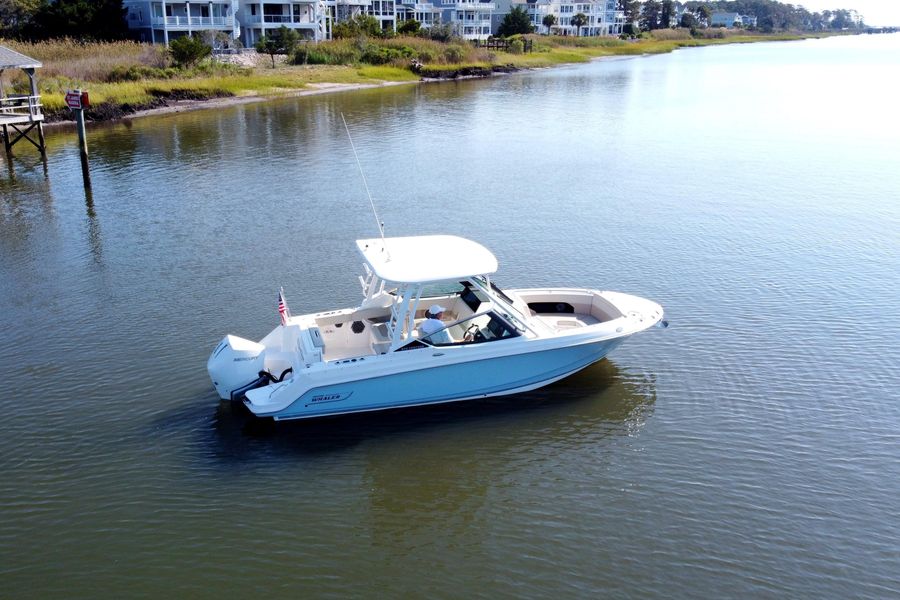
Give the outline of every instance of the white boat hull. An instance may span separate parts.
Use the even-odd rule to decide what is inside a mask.
[[[524,392],[544,386],[574,373],[602,359],[625,338],[619,338],[511,355],[456,362],[449,357],[446,365],[440,366],[433,363],[402,372],[324,385],[303,386],[303,379],[249,391],[244,402],[256,415],[278,420],[307,418],[467,400]],[[286,395],[294,399],[281,409],[267,411],[267,405],[275,408]],[[446,352],[438,352],[437,361],[447,356]]]

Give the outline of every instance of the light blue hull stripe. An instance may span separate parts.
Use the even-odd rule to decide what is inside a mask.
[[[281,419],[302,418],[452,401],[467,398],[492,396],[553,380],[581,369],[601,359],[625,338],[618,338],[608,341],[512,356],[500,357],[425,369],[311,389],[282,411],[265,415]]]

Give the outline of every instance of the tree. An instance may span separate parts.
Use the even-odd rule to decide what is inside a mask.
[[[640,0],[619,0],[619,10],[623,11],[625,15],[625,23],[634,23],[639,20],[641,9],[641,4]]]
[[[332,36],[334,39],[351,38],[356,38],[361,36],[378,37],[382,37],[383,33],[379,21],[374,17],[370,15],[360,14],[346,21],[334,24],[332,31]]]
[[[542,23],[547,29],[547,34],[550,35],[552,28],[557,24],[557,19],[555,15],[551,14],[547,14],[542,18]]]
[[[296,30],[282,25],[276,33],[276,38],[279,42],[281,46],[281,52],[289,55],[293,53],[300,40],[300,33]]]
[[[32,19],[38,9],[38,4],[37,0],[0,0],[0,38],[5,37],[17,37],[22,30]]]
[[[661,9],[660,24],[661,28],[669,28],[676,25],[675,12],[674,4],[672,0],[662,0]]]
[[[413,36],[418,35],[421,29],[421,23],[416,20],[413,19],[402,22],[397,28],[397,32],[404,35],[408,35]]]
[[[292,54],[299,41],[299,34],[294,30],[283,25],[270,36],[262,36],[257,42],[255,46],[258,53],[263,54],[269,54],[272,62],[272,68],[275,69],[275,61],[274,56],[277,54]]]
[[[498,29],[498,34],[502,37],[507,37],[519,34],[529,34],[533,32],[533,28],[530,17],[526,9],[522,6],[515,6],[504,17]]]
[[[272,62],[272,69],[276,68],[274,56],[279,53],[279,44],[274,38],[263,35],[259,38],[255,44],[256,51],[260,54],[269,54]]]
[[[848,29],[854,26],[855,24],[851,18],[850,13],[848,10],[839,9],[832,12],[833,16],[830,27],[836,30]]]
[[[679,24],[680,27],[694,29],[697,25],[697,21],[695,16],[689,12],[684,12],[681,16]]]
[[[123,7],[122,0],[40,0],[40,4],[25,31],[28,37],[34,39],[45,39],[67,37],[82,39],[109,40],[124,39],[129,34],[125,18],[127,10]]]
[[[169,53],[176,64],[181,67],[186,67],[191,66],[210,55],[212,51],[212,47],[205,43],[198,37],[194,37],[190,35],[186,35],[170,40],[169,45]]]
[[[588,17],[583,13],[576,13],[571,19],[571,24],[576,27],[576,35],[580,37],[580,29],[588,23]]]
[[[695,9],[695,15],[698,21],[704,26],[708,26],[712,15],[712,10],[708,4],[702,4]]]
[[[661,2],[654,0],[649,0],[644,3],[641,18],[641,28],[646,31],[654,30],[660,28],[660,19],[662,8]]]

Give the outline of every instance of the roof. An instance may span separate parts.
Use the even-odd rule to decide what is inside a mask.
[[[0,69],[13,68],[39,68],[42,66],[41,62],[3,46],[0,46]]]
[[[498,265],[497,260],[489,250],[480,244],[457,236],[434,235],[423,236],[386,238],[383,243],[381,238],[357,240],[357,246],[364,259],[380,279],[396,283],[425,283],[461,279],[475,275],[486,275],[496,272]]]

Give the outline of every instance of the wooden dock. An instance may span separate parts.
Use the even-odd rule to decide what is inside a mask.
[[[35,75],[35,71],[42,66],[40,62],[0,45],[0,126],[7,155],[11,155],[13,146],[23,139],[34,145],[41,153],[45,153],[45,140],[42,126],[44,118]],[[30,86],[30,94],[11,94],[7,95],[2,85],[2,75],[8,69],[21,69],[28,78]],[[33,138],[35,131],[37,136]]]

